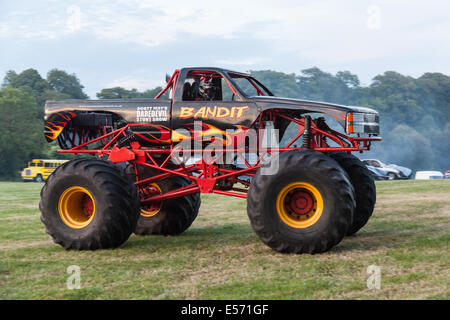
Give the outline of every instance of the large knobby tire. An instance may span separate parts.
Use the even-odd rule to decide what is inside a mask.
[[[151,208],[144,206],[141,209],[141,214],[138,220],[136,228],[134,232],[137,235],[179,235],[189,228],[197,216],[201,202],[200,193],[197,193],[163,201],[152,205]],[[159,180],[150,186],[156,194],[162,194],[175,189],[192,184],[189,179],[182,177],[175,177],[173,178]],[[148,167],[138,166],[140,180],[146,178],[163,173]]]
[[[277,251],[285,253],[314,253],[325,252],[337,244],[343,239],[352,223],[352,217],[355,206],[354,190],[348,176],[338,163],[322,153],[310,150],[296,150],[281,153],[277,158],[272,159],[270,163],[263,165],[254,176],[248,192],[247,205],[247,210],[253,229],[265,244]],[[271,165],[272,161],[279,161],[279,170],[274,174],[262,175],[261,169]]]
[[[367,223],[373,212],[376,200],[376,189],[373,176],[364,164],[358,158],[353,155],[342,152],[338,152],[334,153],[330,153],[329,156],[339,163],[342,168],[347,172],[354,187],[356,199],[356,206],[353,217],[353,222],[346,235],[353,235],[363,227]]]
[[[41,191],[41,199],[39,207],[41,212],[41,220],[45,225],[47,233],[51,235],[54,241],[67,249],[92,250],[118,247],[126,241],[134,230],[139,216],[140,206],[139,196],[133,182],[129,178],[122,169],[111,162],[93,158],[82,158],[67,162],[57,168],[47,181]]]

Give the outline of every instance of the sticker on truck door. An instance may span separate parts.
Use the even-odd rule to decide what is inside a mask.
[[[168,106],[140,106],[136,108],[136,121],[139,122],[158,122],[169,121],[169,110]]]

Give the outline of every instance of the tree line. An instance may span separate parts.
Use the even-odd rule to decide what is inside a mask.
[[[358,76],[348,71],[340,71],[335,74],[327,73],[315,67],[303,70],[298,74],[277,72],[269,70],[251,71],[250,73],[264,84],[277,96],[368,107],[375,109],[380,113],[381,131],[383,142],[373,144],[374,150],[362,156],[377,158],[387,163],[393,163],[409,167],[414,170],[434,169],[444,171],[450,169],[450,160],[448,154],[450,150],[450,77],[441,73],[426,73],[416,79],[393,71],[388,71],[373,78],[370,86],[362,86]],[[46,100],[81,99],[89,98],[77,76],[58,69],[51,69],[44,79],[36,69],[28,69],[19,73],[8,71],[3,80],[0,91],[0,178],[18,177],[18,172],[31,158],[66,158],[71,156],[56,153],[57,147],[56,143],[46,143],[43,134],[43,125],[44,105]],[[131,98],[153,98],[162,88],[158,87],[140,92],[136,89],[129,90],[121,87],[103,89],[95,95],[100,99]]]

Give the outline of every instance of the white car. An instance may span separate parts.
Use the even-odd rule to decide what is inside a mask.
[[[361,161],[368,167],[370,166],[375,168],[384,170],[389,180],[400,179],[408,179],[412,173],[412,170],[408,168],[392,164],[387,165],[380,161],[381,160],[373,159],[365,159]]]
[[[417,171],[415,175],[415,179],[418,180],[440,179],[442,179],[444,178],[444,174],[442,172],[436,171]]]

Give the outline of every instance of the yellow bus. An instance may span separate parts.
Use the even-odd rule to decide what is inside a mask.
[[[22,180],[25,182],[28,181],[32,181],[41,182],[47,179],[54,171],[57,167],[69,160],[60,160],[38,159],[32,159],[28,164],[28,165],[21,173]]]

